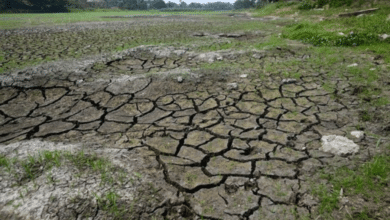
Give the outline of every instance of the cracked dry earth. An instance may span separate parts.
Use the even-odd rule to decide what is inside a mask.
[[[115,59],[87,60],[47,67],[32,68],[16,73],[18,81],[0,88],[0,152],[9,157],[25,158],[42,150],[62,150],[77,152],[83,148],[87,155],[94,153],[109,160],[115,168],[109,171],[113,176],[114,182],[102,184],[102,178],[98,173],[90,172],[75,176],[81,171],[71,164],[65,164],[50,170],[53,183],[47,183],[48,172],[39,166],[33,167],[38,175],[33,182],[24,177],[12,179],[8,173],[1,172],[0,208],[3,219],[114,219],[113,215],[103,208],[94,195],[103,196],[112,191],[119,195],[116,205],[126,210],[118,219],[299,219],[306,216],[314,220],[318,215],[318,200],[310,194],[309,180],[327,181],[318,179],[317,169],[328,166],[337,167],[346,165],[352,169],[355,165],[351,159],[367,160],[370,155],[380,153],[375,147],[375,139],[355,139],[347,133],[354,128],[359,117],[355,98],[350,94],[335,101],[330,98],[331,94],[321,88],[325,79],[329,79],[325,71],[314,68],[298,69],[304,73],[300,79],[283,81],[282,77],[265,73],[266,77],[260,80],[257,74],[244,77],[227,71],[190,70],[200,63],[226,61],[234,63],[255,63],[261,66],[266,62],[275,63],[298,58],[302,63],[311,56],[302,47],[297,50],[281,48],[258,51],[220,51],[208,53],[193,53],[187,48],[141,46],[120,53]],[[356,155],[339,156],[321,151],[321,136],[332,134],[351,137],[360,148]],[[347,80],[333,79],[338,91],[347,93],[355,90]],[[129,174],[124,181],[118,181],[119,171]],[[178,82],[177,76],[183,76],[183,82]],[[357,207],[364,205],[364,201],[358,201]],[[20,206],[6,205],[12,201]]]

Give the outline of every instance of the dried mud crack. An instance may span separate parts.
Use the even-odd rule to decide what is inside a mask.
[[[303,49],[286,48],[246,51],[219,51],[207,53],[195,53],[186,48],[144,46],[121,52],[115,59],[88,60],[51,67],[32,68],[7,75],[12,81],[3,81],[0,92],[0,153],[10,158],[14,157],[27,160],[8,172],[1,171],[0,208],[3,219],[27,218],[36,219],[255,219],[299,219],[306,216],[312,219],[318,216],[318,200],[310,194],[309,181],[318,179],[319,168],[347,166],[354,170],[353,157],[365,162],[371,155],[382,153],[375,146],[375,139],[353,137],[349,132],[355,129],[361,113],[357,108],[359,90],[347,79],[328,77],[328,70],[307,67],[295,69],[303,75],[294,79],[264,72],[262,79],[252,72],[261,71],[265,63],[274,64],[294,59],[304,63],[311,55]],[[328,135],[346,136],[359,145],[359,151],[354,154],[338,155],[321,150],[321,139]],[[260,69],[243,69],[239,74],[232,68],[211,71],[203,68],[191,69],[208,62],[213,63],[222,61],[242,65],[250,62]],[[390,130],[374,125],[370,129],[381,135],[389,135]],[[335,91],[329,92],[322,88],[327,79],[335,84]],[[34,160],[29,156],[48,149],[40,159]],[[68,154],[47,153],[55,150],[72,152]],[[45,169],[51,164],[47,161],[55,161],[51,170]],[[109,165],[104,165],[102,158],[107,158]],[[28,166],[30,173],[21,172]],[[180,75],[182,82],[177,82]],[[337,99],[331,98],[336,93]]]

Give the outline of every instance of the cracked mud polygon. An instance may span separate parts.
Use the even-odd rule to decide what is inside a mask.
[[[310,194],[309,181],[318,179],[317,170],[324,167],[356,166],[351,157],[364,161],[372,154],[380,153],[372,139],[359,140],[348,134],[359,122],[361,113],[356,107],[358,89],[346,78],[331,78],[325,68],[306,64],[312,55],[302,45],[298,48],[291,45],[272,49],[245,51],[223,51],[196,53],[187,47],[168,47],[146,46],[127,50],[116,58],[82,62],[49,68],[44,74],[33,74],[31,68],[14,75],[17,81],[5,82],[0,90],[0,151],[8,157],[26,158],[43,150],[80,152],[82,148],[89,157],[95,153],[111,162],[104,175],[85,167],[77,167],[77,161],[84,158],[82,153],[72,164],[68,159],[48,172],[42,161],[33,167],[34,180],[22,174],[12,177],[10,173],[1,173],[1,212],[5,219],[23,219],[29,216],[33,219],[259,219],[300,219],[305,216],[313,219],[318,216],[318,200]],[[359,144],[359,154],[342,157],[321,151],[321,136],[332,134],[346,136]],[[300,77],[287,77],[282,74],[271,74],[264,70],[265,63],[270,65],[295,59],[302,64],[294,70]],[[252,68],[233,69],[228,67],[212,71],[196,67],[201,64],[223,62],[241,65],[252,64]],[[387,128],[372,124],[370,130],[384,136],[390,134]],[[329,92],[322,88],[326,79],[334,83],[335,91]],[[98,199],[106,196],[117,199],[115,203]],[[108,210],[119,208],[121,214],[116,216]],[[231,34],[232,39],[243,37]],[[91,161],[100,161],[97,157],[92,157]],[[332,98],[332,94],[339,94],[337,99]],[[228,38],[229,32],[219,38]],[[183,82],[176,80],[180,76]],[[258,72],[265,76],[260,78]]]

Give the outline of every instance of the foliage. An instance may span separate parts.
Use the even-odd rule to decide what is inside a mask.
[[[193,2],[189,4],[188,7],[191,8],[202,8],[202,4],[198,3],[195,3]]]
[[[28,0],[29,3],[33,5],[31,6],[35,9],[40,10],[48,10],[52,11],[54,7],[55,8],[65,8],[66,3],[67,5],[67,0]]]
[[[0,10],[3,11],[13,11],[18,12],[22,11],[27,12],[51,13],[56,12],[66,12],[68,11],[66,7],[64,7],[68,4],[68,0],[25,0],[27,1],[21,0],[0,0]]]
[[[122,0],[124,1],[117,6],[122,9],[132,10],[136,10],[138,8],[137,1],[138,0]]]
[[[119,4],[118,5],[119,8],[129,10],[146,10],[147,8],[147,4],[142,0],[123,0],[123,2]]]
[[[299,10],[310,10],[314,8],[315,8],[315,4],[311,4],[310,2],[305,0],[305,1],[302,2],[298,7]]]
[[[255,5],[256,0],[238,0],[232,5],[234,5],[234,9],[241,9],[254,8],[256,4]]]
[[[316,46],[352,46],[369,45],[377,43],[380,41],[376,35],[368,32],[354,32],[346,36],[340,36],[333,33],[321,33],[311,26],[307,24],[298,24],[296,25],[292,25],[290,29],[294,32],[289,34],[292,39],[299,40],[306,43],[310,43]]]
[[[0,0],[0,10],[6,10],[16,8],[22,8],[26,6],[28,6],[24,4],[22,0]]]
[[[332,7],[336,8],[339,7],[343,6],[344,5],[351,6],[351,5],[353,2],[353,0],[330,0],[329,2],[329,6]]]
[[[125,0],[121,1],[115,0],[105,0],[97,2],[89,2],[86,0],[0,0],[0,11],[5,9],[14,11],[17,9],[24,9],[24,12],[30,13],[33,11],[40,13],[67,12],[94,11],[94,9],[106,9],[114,7],[129,10],[147,10],[148,7],[144,0]],[[154,0],[150,6],[151,9],[178,8],[214,10],[228,10],[254,7],[262,0],[238,0],[234,5],[227,2],[210,2],[206,4],[202,4],[193,2],[189,4],[183,1],[179,4],[169,1],[166,3],[162,0]]]
[[[207,4],[205,4],[204,8],[212,9],[217,10],[229,10],[233,9],[233,5],[232,4],[228,2],[229,3],[219,2],[210,2]]]
[[[139,0],[138,9],[139,10],[147,10],[147,4],[148,3],[144,2],[144,0]]]
[[[329,0],[317,0],[317,6],[318,8],[322,8],[324,6],[329,3]]]
[[[167,8],[167,6],[163,0],[156,0],[152,3],[151,7],[155,9],[158,9]]]
[[[179,6],[181,8],[186,8],[187,7],[187,3],[186,3],[183,1],[182,1]]]
[[[169,8],[178,7],[178,4],[174,3],[175,2],[168,1],[168,3],[166,3],[166,6]]]
[[[86,8],[90,7],[87,2],[87,0],[68,0],[67,8],[72,9],[76,8],[80,9],[82,8]]]
[[[119,3],[118,0],[105,0],[106,4],[108,8],[117,7],[119,7]]]
[[[314,2],[311,0],[305,0],[299,5],[298,9],[303,10],[310,10],[317,7],[317,8],[321,8],[326,5],[329,4],[329,7],[335,8],[340,7],[346,5],[350,7],[354,0],[318,0],[315,2]]]

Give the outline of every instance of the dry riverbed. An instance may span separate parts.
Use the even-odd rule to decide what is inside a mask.
[[[345,167],[356,172],[359,166],[377,155],[388,155],[390,129],[389,106],[364,108],[358,94],[365,92],[365,87],[352,80],[354,75],[346,70],[352,68],[366,68],[383,78],[381,96],[390,96],[387,66],[375,55],[368,52],[364,54],[344,53],[347,49],[336,49],[343,56],[328,65],[322,65],[324,57],[312,51],[309,45],[290,40],[278,47],[270,46],[259,49],[246,47],[252,43],[267,42],[278,33],[278,27],[285,25],[292,19],[254,18],[243,13],[239,16],[220,15],[215,21],[225,21],[237,26],[241,22],[268,22],[263,29],[236,31],[223,30],[211,20],[190,16],[185,19],[129,18],[125,21],[85,23],[25,28],[1,32],[1,37],[7,36],[8,43],[1,46],[11,51],[6,60],[17,64],[40,57],[44,59],[49,56],[63,59],[18,70],[9,70],[1,75],[0,100],[0,212],[4,219],[273,219],[328,219],[320,210],[320,197],[313,193],[316,186],[323,184],[328,187],[327,194],[340,194],[340,208],[330,212],[334,219],[354,218],[364,209],[374,219],[386,219],[390,214],[390,194],[388,182],[379,178],[374,182],[382,189],[379,194],[373,188],[370,195],[353,194],[352,189],[344,188],[335,192],[325,175],[337,175],[335,168]],[[141,34],[140,21],[156,32],[159,21],[169,22],[190,28],[168,32],[179,39],[191,37],[192,41],[180,44],[139,46],[114,53],[109,52],[113,45],[121,47],[136,38],[126,31],[133,28]],[[344,136],[359,146],[355,154],[337,154],[323,151],[322,137],[330,135]],[[236,50],[223,47],[241,42],[244,46]],[[216,29],[201,30],[206,21]],[[350,133],[360,130],[366,134],[359,138]],[[75,59],[67,59],[74,53],[82,54]],[[381,100],[378,95],[365,102]],[[11,57],[22,57],[17,62]]]

